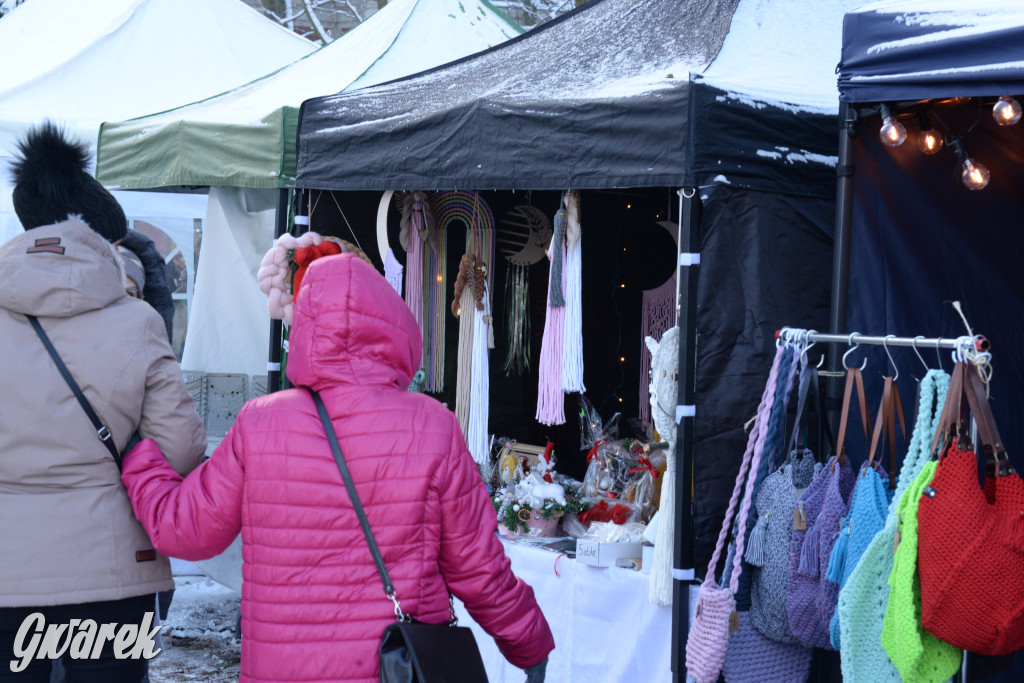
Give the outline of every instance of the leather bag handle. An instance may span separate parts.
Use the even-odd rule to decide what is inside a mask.
[[[939,421],[939,425],[932,442],[929,453],[939,458],[943,457],[947,445],[952,438],[956,436],[958,426],[957,422],[959,418],[960,408],[960,399],[962,395],[963,377],[965,363],[959,361],[954,367],[943,411]]]
[[[884,452],[884,442],[888,437],[890,460],[889,483],[891,489],[895,489],[896,479],[896,474],[894,470],[894,462],[896,449],[895,438],[895,423],[898,418],[904,441],[906,437],[906,423],[898,386],[892,377],[885,377],[882,397],[876,419],[869,452],[868,465],[877,467],[881,462],[881,455],[875,459],[880,444]]]
[[[850,406],[854,385],[856,386],[862,426],[866,439],[870,439],[869,416],[861,371],[856,368],[851,368],[847,370],[842,407],[842,412],[836,448],[836,453],[839,465],[844,465],[846,461],[845,450],[845,440],[848,423]]]
[[[835,442],[826,415],[823,394],[820,390],[820,382],[817,368],[812,365],[807,365],[804,370],[798,393],[798,401],[788,453],[797,449],[799,444],[799,436],[801,429],[804,425],[804,413],[808,397],[813,395],[817,411],[818,443],[820,450],[826,449],[826,439],[829,448],[834,448]],[[803,446],[807,448],[807,434],[805,430]],[[819,453],[818,458],[823,454]]]
[[[969,381],[965,390],[968,401],[977,426],[979,439],[982,443],[982,450],[986,456],[993,459],[995,467],[995,476],[1005,476],[1013,473],[1006,450],[998,431],[991,409],[990,403],[984,395],[983,383],[976,368],[971,367],[964,370]]]

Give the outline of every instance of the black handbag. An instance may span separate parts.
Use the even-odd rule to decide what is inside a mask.
[[[472,632],[469,628],[457,626],[451,597],[449,593],[450,621],[444,624],[430,624],[419,622],[403,612],[346,464],[334,429],[321,398],[313,389],[307,389],[314,401],[329,442],[383,585],[385,594],[393,604],[397,622],[388,626],[384,632],[379,650],[380,683],[487,683],[487,676],[479,650]]]

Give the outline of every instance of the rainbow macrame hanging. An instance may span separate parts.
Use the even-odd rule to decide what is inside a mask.
[[[485,234],[488,247],[485,258],[493,259],[494,246],[493,241],[494,219],[490,209],[484,201],[477,199],[475,194],[461,191],[437,193],[430,202],[436,225],[436,239],[424,246],[423,293],[424,302],[423,313],[424,345],[423,362],[426,377],[424,391],[438,393],[444,390],[444,344],[446,324],[447,252],[447,228],[453,220],[458,220],[471,227],[475,224]],[[474,215],[474,202],[478,203],[479,211]],[[406,278],[411,280],[411,276],[407,271]]]
[[[467,250],[460,264],[460,273],[455,289],[455,299],[451,305],[452,310],[460,319],[459,346],[456,397],[456,412],[470,451],[476,461],[483,464],[489,462],[489,447],[487,431],[489,404],[489,384],[488,349],[494,347],[490,313],[491,309],[492,274],[488,265],[493,263],[495,248],[493,216],[487,204],[476,193],[446,192],[435,196],[434,208],[439,226],[445,233],[455,219],[467,225]]]

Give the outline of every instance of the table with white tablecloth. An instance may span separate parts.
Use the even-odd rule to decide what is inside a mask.
[[[546,680],[559,683],[672,683],[671,661],[672,608],[652,605],[648,597],[649,576],[634,570],[615,567],[592,567],[546,549],[502,541],[515,574],[531,586],[553,633],[556,647],[549,658]],[[522,683],[525,677],[522,670],[507,663],[492,639],[468,615],[463,605],[456,600],[456,611],[460,624],[470,626],[480,648],[490,683]]]

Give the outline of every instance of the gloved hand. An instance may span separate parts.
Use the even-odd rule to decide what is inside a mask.
[[[527,674],[526,683],[543,683],[545,678],[545,671],[548,660],[546,657],[544,660],[524,670]]]
[[[143,298],[163,317],[169,341],[173,336],[174,302],[168,285],[166,265],[163,259],[152,240],[139,232],[129,229],[125,237],[121,240],[120,245],[136,254],[142,264],[145,275],[145,284],[143,288]]]

